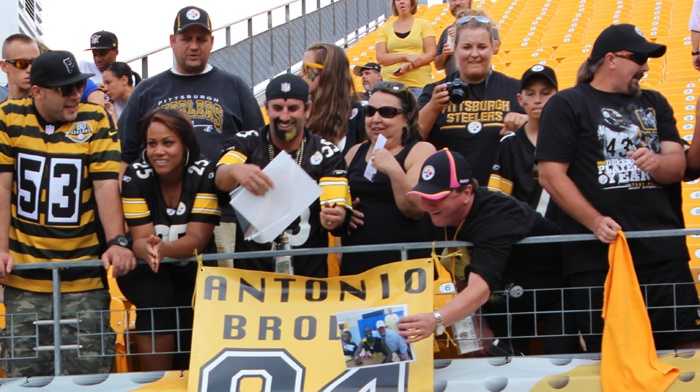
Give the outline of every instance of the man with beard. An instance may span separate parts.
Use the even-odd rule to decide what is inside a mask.
[[[262,170],[280,151],[286,151],[307,174],[319,183],[322,190],[320,199],[314,202],[288,229],[289,244],[293,247],[307,248],[328,246],[328,232],[346,226],[347,209],[350,205],[344,159],[337,146],[304,128],[310,106],[308,84],[296,75],[284,74],[272,80],[266,88],[266,107],[271,123],[259,130],[238,131],[226,144],[227,148],[219,160],[215,181],[220,191],[229,192],[239,186],[260,197],[275,185]],[[292,259],[295,274],[319,277],[327,277],[326,255],[297,256]],[[276,270],[272,258],[236,260],[236,268],[270,271]],[[243,229],[237,232],[237,251],[271,250],[271,243],[261,244],[243,239]]]
[[[647,41],[635,26],[627,24],[609,26],[596,39],[590,56],[580,68],[576,86],[558,93],[549,100],[542,113],[539,142],[536,153],[540,175],[540,182],[563,212],[553,214],[565,234],[593,232],[599,241],[570,243],[562,247],[564,252],[563,272],[568,285],[572,287],[602,286],[608,270],[607,244],[614,241],[619,230],[680,229],[684,227],[680,206],[680,183],[686,170],[683,149],[671,107],[661,93],[640,88],[639,82],[648,70],[647,59],[662,57],[666,51],[666,46]],[[688,251],[683,237],[632,239],[629,243],[640,285],[657,284],[646,291],[647,306],[677,306],[679,310],[659,309],[648,311],[653,330],[696,330],[700,324],[696,307],[698,300],[688,264]],[[603,299],[602,289],[570,290],[570,301],[579,309],[600,309]],[[654,334],[658,349],[670,349],[697,339],[697,332]],[[602,321],[599,312],[577,312],[576,328],[584,335],[600,333]],[[600,336],[586,336],[588,350],[599,351]]]

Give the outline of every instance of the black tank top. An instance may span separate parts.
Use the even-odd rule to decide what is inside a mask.
[[[371,143],[363,143],[359,148],[348,168],[348,178],[353,199],[359,197],[360,201],[359,210],[365,214],[364,225],[341,238],[344,246],[406,242],[416,242],[429,240],[428,232],[427,219],[415,220],[405,217],[396,204],[391,186],[390,180],[385,174],[377,172],[372,183],[363,176],[367,165],[366,158]],[[392,262],[401,260],[401,255],[399,251],[389,251],[385,252],[357,253],[345,253],[342,258],[341,275],[357,274],[377,266]],[[405,171],[405,159],[416,142],[410,142],[394,157]],[[429,254],[429,250],[409,252],[409,258],[425,257]]]

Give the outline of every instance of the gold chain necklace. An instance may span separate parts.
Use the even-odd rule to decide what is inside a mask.
[[[306,137],[304,137],[298,150],[297,150],[295,159],[297,164],[301,167],[303,157],[303,153],[305,145]],[[269,161],[271,161],[275,158],[274,148],[270,139],[269,141],[268,147]]]

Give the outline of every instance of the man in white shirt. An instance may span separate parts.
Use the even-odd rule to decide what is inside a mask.
[[[98,86],[102,84],[102,73],[111,64],[116,61],[118,53],[118,39],[114,33],[107,31],[99,31],[91,35],[90,42],[90,48],[86,50],[92,51],[94,62],[82,61],[78,64],[82,72],[95,74],[91,79]]]

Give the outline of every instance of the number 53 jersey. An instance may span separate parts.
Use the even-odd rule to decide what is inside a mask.
[[[93,181],[106,180],[117,180],[120,166],[120,149],[118,133],[102,108],[91,104],[80,104],[76,120],[68,123],[56,124],[46,123],[37,112],[31,99],[10,100],[0,105],[0,172],[11,172],[13,176],[11,199],[11,221],[9,233],[10,253],[16,265],[56,261],[99,258],[102,250],[100,224],[93,191]],[[61,270],[61,292],[78,292],[103,288],[100,267]],[[9,286],[36,292],[51,292],[51,271],[47,270],[13,271],[3,283]]]

